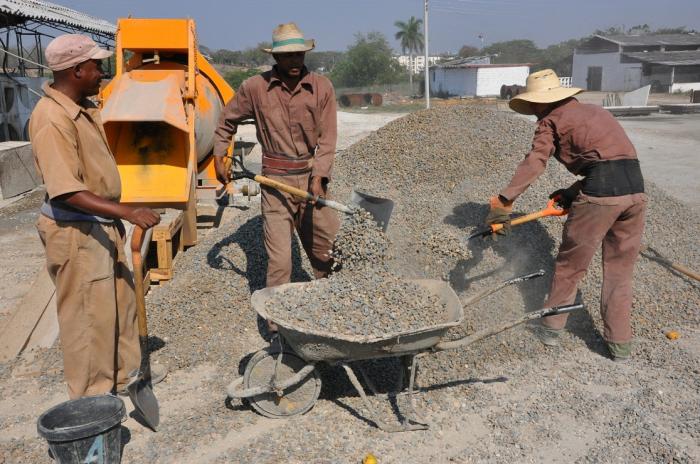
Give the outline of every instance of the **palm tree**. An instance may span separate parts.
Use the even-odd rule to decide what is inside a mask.
[[[418,53],[424,48],[424,37],[421,31],[422,19],[418,19],[413,16],[407,22],[401,21],[395,21],[395,26],[399,29],[395,34],[395,39],[399,40],[401,45],[403,55],[405,55],[408,50],[409,56],[409,80],[412,93],[413,91],[413,67],[412,67],[414,52]]]

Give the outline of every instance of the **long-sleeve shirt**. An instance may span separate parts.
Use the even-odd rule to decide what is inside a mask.
[[[580,175],[592,164],[604,160],[637,159],[636,151],[624,130],[611,113],[599,106],[581,103],[572,97],[554,109],[538,122],[531,149],[519,165],[509,185],[499,194],[510,201],[514,200],[528,188],[545,170],[547,162],[552,155],[565,166],[567,170],[575,175]]]
[[[335,154],[337,137],[337,120],[335,94],[332,84],[327,78],[304,69],[304,74],[296,88],[292,91],[281,81],[274,66],[272,70],[250,78],[242,83],[234,98],[229,101],[222,112],[215,134],[214,156],[224,156],[227,152],[238,123],[251,118],[255,120],[258,141],[261,145],[263,152],[284,154],[290,157],[302,157],[310,153],[314,155],[312,172],[312,176],[330,179]]]

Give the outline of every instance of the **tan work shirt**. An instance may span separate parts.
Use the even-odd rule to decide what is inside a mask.
[[[499,194],[509,200],[513,200],[525,191],[545,170],[547,162],[552,155],[572,173],[578,175],[595,162],[603,160],[637,159],[636,151],[624,130],[611,113],[599,106],[581,103],[571,97],[538,122],[531,150],[518,166],[510,184]],[[643,196],[643,194],[633,194],[637,196]]]
[[[63,93],[53,89],[47,81],[42,88],[46,96],[41,98],[32,113],[29,126],[29,133],[37,168],[44,181],[47,193],[50,199],[69,193],[87,191],[108,200],[119,201],[121,193],[121,181],[115,160],[108,145],[99,110],[91,101],[85,100],[78,105]]]
[[[314,153],[312,176],[330,178],[335,154],[337,135],[337,121],[335,95],[332,84],[327,78],[304,69],[304,75],[295,89],[289,89],[279,78],[275,67],[272,70],[250,78],[242,83],[235,96],[224,108],[215,133],[214,155],[223,156],[227,153],[232,137],[236,132],[237,124],[246,119],[255,119],[258,139],[264,152],[284,154],[293,158]]]

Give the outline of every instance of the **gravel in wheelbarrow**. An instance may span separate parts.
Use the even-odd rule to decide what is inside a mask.
[[[252,297],[252,305],[259,315],[276,323],[284,340],[296,353],[307,361],[332,361],[367,359],[412,353],[422,351],[438,343],[448,329],[459,324],[463,317],[463,310],[457,295],[446,282],[434,280],[402,280],[396,277],[384,276],[395,284],[400,283],[399,287],[394,288],[396,299],[401,289],[411,289],[419,299],[407,307],[393,307],[391,291],[381,290],[382,296],[356,309],[361,313],[364,309],[368,315],[363,317],[349,316],[345,325],[339,325],[338,330],[331,330],[332,321],[345,321],[340,315],[330,316],[333,311],[332,305],[327,305],[322,317],[318,312],[316,321],[298,316],[304,312],[302,303],[305,295],[323,295],[335,279],[346,279],[342,273],[330,278],[306,283],[292,283],[256,291]],[[359,290],[350,286],[344,294],[348,301],[363,301],[364,296],[358,294],[369,292],[368,287]],[[382,314],[377,308],[387,311],[392,315]],[[353,273],[351,278],[354,282],[359,276]],[[400,298],[403,304],[407,304],[405,296]],[[343,308],[353,307],[345,302]]]

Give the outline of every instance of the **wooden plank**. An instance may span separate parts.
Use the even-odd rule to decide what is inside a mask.
[[[24,349],[31,335],[48,306],[55,292],[54,285],[45,267],[43,265],[31,288],[16,308],[12,317],[0,333],[0,362],[5,362],[14,358]]]
[[[59,334],[59,330],[57,314],[56,299],[55,292],[47,307],[30,337],[24,350],[29,350],[33,348],[51,348],[57,339]]]

